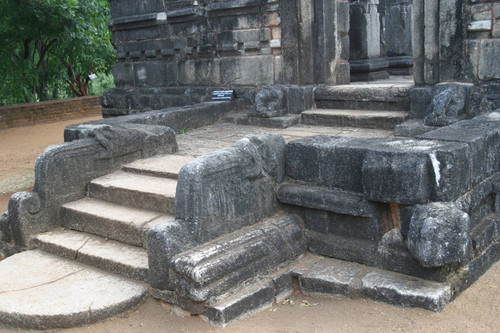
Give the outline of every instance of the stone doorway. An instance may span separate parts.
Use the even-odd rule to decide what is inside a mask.
[[[413,0],[350,0],[350,37],[349,58],[351,77],[351,82],[362,81],[370,81],[386,79],[391,75],[413,75]]]

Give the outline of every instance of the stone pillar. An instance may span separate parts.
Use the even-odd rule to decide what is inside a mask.
[[[440,82],[449,81],[463,81],[465,78],[465,71],[464,52],[466,36],[466,16],[465,8],[467,0],[449,0],[445,1],[427,0],[414,0],[413,4],[414,40],[414,76],[416,85],[433,85]]]
[[[282,82],[302,85],[315,84],[345,84],[350,82],[348,56],[349,42],[348,38],[349,20],[349,8],[347,0],[281,0],[280,3],[282,47],[283,51],[283,77]]]
[[[349,61],[351,68],[351,81],[360,81],[384,79],[389,77],[387,70],[388,64],[387,59],[381,56],[381,38],[380,18],[378,10],[379,0],[350,0],[350,54]]]
[[[389,63],[389,73],[393,75],[409,75],[413,73],[413,47],[412,36],[413,32],[412,11],[412,6],[413,0],[383,0],[385,3],[385,14],[384,18],[385,34],[385,50]]]

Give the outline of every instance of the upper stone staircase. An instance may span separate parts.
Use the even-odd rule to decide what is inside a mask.
[[[167,155],[137,161],[123,166],[120,171],[90,181],[87,198],[61,205],[61,223],[64,228],[36,236],[35,245],[42,250],[110,272],[141,281],[148,281],[147,232],[152,225],[175,219],[175,195],[178,174],[182,165],[194,158],[189,156]]]
[[[396,126],[409,118],[410,102],[409,92],[413,85],[413,81],[409,79],[391,79],[387,80],[353,83],[349,85],[327,86],[316,88],[314,95],[317,109],[308,110],[301,113],[301,123],[308,125],[339,126],[383,129],[392,130]]]

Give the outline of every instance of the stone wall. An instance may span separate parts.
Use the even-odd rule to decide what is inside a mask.
[[[57,100],[0,107],[0,129],[22,126],[31,125],[65,119],[89,116],[97,116],[101,114],[102,108],[99,102],[99,96],[90,96],[61,100]]]
[[[279,83],[301,84],[330,83],[349,83],[349,67],[346,56],[340,49],[348,47],[348,2],[320,0],[309,1],[257,0],[142,1],[122,0],[110,0],[110,8],[113,19],[110,23],[118,61],[114,68],[116,88],[107,91],[102,99],[105,115],[119,115],[208,101],[213,90],[219,88],[235,89],[239,98],[252,103],[256,88]]]
[[[452,122],[465,118],[469,119],[477,115],[494,111],[500,108],[500,73],[498,63],[500,56],[500,40],[499,29],[500,1],[488,0],[452,0],[446,1],[414,0],[414,76],[417,87],[412,93],[412,116],[416,118],[426,118],[426,125],[439,126],[448,125],[450,121],[436,121],[436,118],[455,118]],[[464,92],[457,95],[458,89]],[[443,87],[449,83],[449,87]],[[432,119],[428,119],[429,114]]]
[[[302,211],[305,223],[309,251],[326,256],[360,263],[436,281],[451,281],[458,268],[467,266],[467,276],[460,276],[455,283],[458,290],[470,284],[500,256],[500,200],[500,113],[492,113],[438,129],[414,139],[379,138],[375,139],[331,137],[324,136],[310,137],[291,142],[286,147],[286,180],[279,188],[278,199],[282,204],[290,205],[295,213]]]

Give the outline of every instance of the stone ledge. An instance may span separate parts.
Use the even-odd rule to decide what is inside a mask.
[[[345,214],[354,216],[369,217],[375,217],[376,211],[372,204],[366,200],[363,195],[340,190],[335,190],[309,186],[292,184],[284,184],[280,186],[277,195],[280,202],[297,206],[328,211],[340,214]]]
[[[308,254],[299,260],[293,271],[299,281],[301,291],[306,294],[329,296],[340,295],[352,297],[367,297],[396,305],[411,307],[419,307],[438,312],[451,301],[453,294],[449,285],[445,283],[439,283],[425,280],[397,273],[382,270],[354,263],[336,259],[319,257],[312,254]]]

